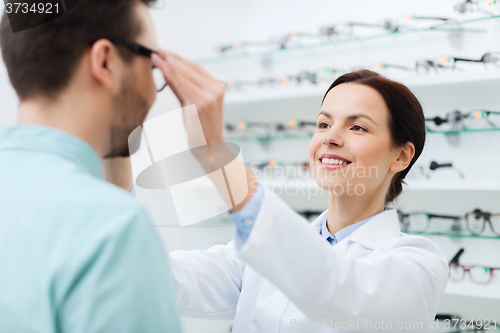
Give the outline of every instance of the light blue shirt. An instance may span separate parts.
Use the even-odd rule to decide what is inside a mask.
[[[86,142],[68,133],[48,127],[29,125],[17,125],[0,130],[0,329],[1,333],[28,332],[76,332],[80,333],[107,332],[181,332],[166,254],[146,212],[139,203],[125,191],[104,181],[102,164],[97,154]]]
[[[265,196],[265,189],[263,184],[259,182],[258,188],[252,197],[241,210],[233,213],[228,212],[228,216],[236,225],[236,237],[239,238],[237,242],[241,246],[248,238]],[[374,217],[382,212],[374,215],[340,230],[333,237],[328,230],[326,222],[327,220],[327,216],[325,216],[321,224],[320,233],[323,239],[327,240],[330,244],[334,245],[349,236],[360,227]],[[387,207],[384,211],[388,210]]]
[[[332,236],[327,227],[327,216],[324,217],[321,226],[320,231],[320,235],[321,233],[323,239],[327,240],[330,244],[334,245],[341,241],[350,235],[364,224],[377,215],[387,210],[389,210],[385,207],[384,211],[371,216],[359,222],[355,223],[340,230],[333,236]]]

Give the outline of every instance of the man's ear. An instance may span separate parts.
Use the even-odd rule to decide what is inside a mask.
[[[116,74],[117,69],[113,60],[117,59],[115,49],[110,41],[106,39],[101,39],[94,43],[90,51],[90,66],[91,74],[95,80],[106,88],[109,88],[113,86],[113,74]]]
[[[404,145],[404,146],[397,149],[397,156],[396,154],[395,159],[393,162],[390,167],[390,170],[395,173],[405,170],[408,167],[412,160],[415,154],[415,148],[413,144],[414,143],[409,142]]]

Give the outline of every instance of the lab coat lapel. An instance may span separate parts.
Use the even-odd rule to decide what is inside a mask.
[[[347,239],[351,241],[373,249],[383,246],[393,239],[400,237],[401,233],[399,221],[396,209],[390,209],[379,214],[371,219],[350,235]]]
[[[379,214],[371,219],[345,239],[364,245],[364,246],[374,249],[385,244],[389,241],[400,236],[401,231],[396,209],[390,209]],[[311,223],[311,227],[315,228],[319,234],[319,232],[323,220],[328,213],[328,208]]]
[[[315,228],[317,230],[318,234],[321,228],[322,221],[323,221],[328,212],[328,209],[321,214],[312,222],[311,223],[311,227]]]

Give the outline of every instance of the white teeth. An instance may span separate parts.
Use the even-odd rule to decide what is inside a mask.
[[[348,163],[342,160],[335,159],[323,158],[321,161],[322,163],[327,164],[344,165],[348,164]]]

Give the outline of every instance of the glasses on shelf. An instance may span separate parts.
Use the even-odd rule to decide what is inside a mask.
[[[341,24],[341,27],[346,28],[360,27],[381,29],[392,32],[399,32],[402,26],[398,24],[391,20],[386,20],[381,23],[377,23],[357,22],[345,22]]]
[[[451,130],[459,130],[464,129],[481,127],[485,124],[492,128],[497,128],[497,124],[493,120],[497,122],[500,121],[500,111],[484,110],[480,109],[464,113],[458,110],[447,113],[444,117],[438,116],[431,118],[424,119],[432,126],[427,128],[429,131],[436,130],[444,124],[448,124],[450,126],[446,126]]]
[[[495,237],[500,237],[500,214],[494,214],[476,209],[473,212],[462,215],[451,215],[437,214],[421,211],[417,211],[406,213],[398,211],[398,215],[402,232],[420,232],[446,234],[454,235],[461,234],[468,231],[472,235],[477,236],[482,234],[485,230],[486,224],[489,224],[491,230]]]
[[[500,214],[493,214],[489,212],[484,212],[479,209],[475,209],[474,211],[465,215],[468,230],[472,233],[470,234],[478,235],[483,233],[487,223],[491,230],[496,236],[500,236]]]
[[[229,51],[236,51],[248,49],[258,47],[256,48],[268,47],[274,45],[274,43],[270,41],[247,41],[243,42],[238,42],[230,44],[228,44],[217,47],[218,51],[222,54],[224,54],[228,52]]]
[[[426,72],[424,73],[428,73],[432,70],[438,73],[440,69],[441,70],[454,70],[453,66],[451,66],[445,65],[440,62],[436,60],[428,59],[423,59],[421,60],[417,60],[415,64],[415,70],[418,75],[422,69]]]
[[[256,137],[281,137],[285,135],[292,135],[296,136],[305,135],[313,135],[316,131],[316,122],[299,120],[295,119],[291,119],[285,122],[265,122],[243,121],[236,123],[226,123],[225,126],[226,131],[229,137],[239,137],[243,136]]]
[[[465,2],[459,3],[454,6],[454,10],[459,13],[463,14],[467,12],[481,12],[485,13],[489,15],[494,15],[493,13],[489,11],[482,7],[490,7],[494,6],[497,2],[496,0],[475,0],[477,1],[470,0],[466,0]]]
[[[492,267],[480,265],[470,265],[466,266],[459,263],[460,256],[463,254],[464,250],[462,247],[450,262],[449,265],[449,278],[456,282],[461,282],[465,279],[465,275],[469,275],[471,281],[476,284],[489,284],[493,279],[495,275],[495,271],[500,271],[500,267]]]
[[[402,232],[424,232],[447,233],[461,233],[465,228],[463,221],[463,216],[450,215],[436,214],[420,211],[405,213],[398,211],[399,219]]]
[[[445,57],[442,59],[442,63],[446,65],[451,63],[452,64],[452,68],[456,68],[456,62],[482,63],[485,65],[489,64],[493,64],[497,67],[500,67],[500,53],[496,52],[489,52],[484,54],[478,59],[469,58],[453,57]]]
[[[159,54],[158,52],[150,49],[132,41],[110,38],[111,43],[123,45],[127,47],[132,51],[139,55],[141,55],[150,58],[153,53]],[[160,92],[166,88],[167,84],[163,72],[158,68],[153,65],[153,77],[157,91]]]
[[[298,210],[300,211],[296,211],[296,212],[307,220],[311,222],[315,220],[317,217],[323,213],[323,211],[307,210]]]
[[[452,170],[456,174],[462,179],[464,178],[463,172],[457,168],[453,166],[453,163],[439,163],[435,161],[431,161],[429,167],[429,171],[433,172],[427,172],[423,165],[417,164],[412,167],[406,177],[407,179],[416,180],[424,178],[431,178],[431,174],[432,176],[436,170],[443,169]]]
[[[316,85],[322,82],[330,84],[340,75],[351,71],[332,68],[325,68],[317,71],[304,71],[294,74],[281,77],[273,77],[263,78],[254,81],[250,80],[229,80],[225,82],[227,88],[237,90],[241,90],[247,87],[263,87],[268,86],[272,87],[292,85],[293,83],[300,85],[307,82],[313,85]]]

